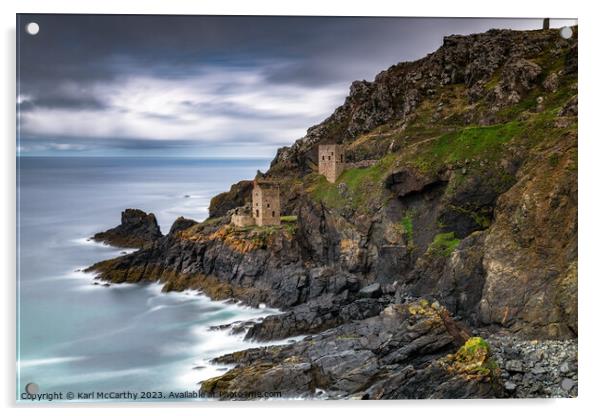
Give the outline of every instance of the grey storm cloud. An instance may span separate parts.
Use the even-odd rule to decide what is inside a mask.
[[[261,143],[270,153],[278,146],[289,143],[302,135],[307,128],[328,116],[343,100],[354,79],[373,79],[377,73],[398,62],[417,59],[437,49],[445,35],[481,32],[493,28],[533,29],[541,26],[541,19],[486,19],[307,17],[227,16],[181,16],[20,14],[18,18],[18,66],[20,145],[24,153],[31,149],[45,149],[49,152],[93,148],[112,149],[139,149],[142,155],[147,148],[182,149],[233,143]],[[24,33],[24,26],[31,20],[41,25],[39,35],[31,36]],[[58,136],[63,145],[56,147]]]

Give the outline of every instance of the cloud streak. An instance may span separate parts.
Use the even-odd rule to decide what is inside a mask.
[[[269,83],[263,69],[241,70],[224,67],[208,68],[200,73],[174,79],[157,78],[146,75],[132,75],[107,83],[96,83],[84,89],[75,87],[71,84],[59,85],[58,89],[68,92],[62,100],[53,99],[54,105],[48,105],[49,97],[38,99],[34,94],[21,99],[21,121],[25,136],[54,136],[97,139],[118,138],[140,139],[164,141],[193,139],[205,143],[237,141],[242,137],[264,141],[279,145],[286,143],[293,137],[300,137],[308,126],[317,122],[343,100],[346,89],[341,85],[311,89],[292,84]]]
[[[542,21],[535,19],[494,20],[485,19],[267,17],[217,16],[104,16],[82,15],[19,15],[19,31],[30,21],[37,21],[42,29],[39,36],[20,35],[18,71],[19,150],[21,154],[169,155],[272,156],[276,148],[290,143],[304,134],[307,128],[321,121],[342,103],[353,79],[373,79],[377,72],[400,61],[416,59],[437,48],[446,34],[479,32],[494,27],[527,29],[540,27]]]

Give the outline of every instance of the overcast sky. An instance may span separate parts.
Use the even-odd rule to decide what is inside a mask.
[[[437,49],[445,35],[482,32],[493,28],[533,29],[542,27],[542,19],[341,18],[299,17],[178,16],[19,15],[18,20],[18,91],[19,137],[18,152],[22,155],[253,157],[273,157],[275,150],[303,136],[308,127],[321,121],[343,102],[351,82],[357,79],[373,80],[377,73],[400,61],[415,60]],[[40,31],[35,37],[25,33],[25,26],[32,21],[39,23]],[[551,21],[553,28],[576,22]]]

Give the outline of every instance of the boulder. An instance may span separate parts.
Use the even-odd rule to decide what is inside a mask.
[[[369,298],[377,298],[381,296],[383,292],[380,283],[373,283],[373,284],[366,286],[361,289],[360,288],[359,295],[360,297]]]
[[[127,209],[121,213],[121,224],[114,228],[96,234],[92,237],[96,241],[119,247],[136,248],[141,248],[147,244],[155,242],[162,237],[156,218],[152,213],[148,214],[141,210],[137,209]]]

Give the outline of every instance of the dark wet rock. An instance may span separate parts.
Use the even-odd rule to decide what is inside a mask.
[[[486,324],[495,324],[514,328],[527,337],[562,338],[573,338],[578,331],[577,324],[577,171],[568,167],[573,165],[576,155],[576,137],[569,136],[558,143],[562,156],[553,157],[550,152],[545,160],[533,160],[521,167],[517,175],[521,178],[514,186],[498,198],[495,208],[495,220],[489,229],[484,241],[483,266],[485,278],[482,297],[479,303],[479,320]],[[557,158],[557,162],[550,163],[548,158]]]
[[[160,281],[165,283],[163,291],[191,289],[200,290],[215,299],[236,298],[254,306],[264,303],[278,307],[289,307],[308,301],[309,291],[309,281],[306,270],[300,262],[300,252],[295,241],[290,238],[289,231],[283,226],[270,235],[259,230],[248,230],[249,235],[241,234],[230,226],[210,222],[193,225],[177,232],[171,233],[139,251],[119,258],[97,263],[86,271],[97,271],[99,279],[118,283],[125,282]]]
[[[392,172],[385,180],[385,186],[393,192],[399,197],[403,197],[409,194],[423,191],[427,186],[431,186],[442,179],[428,175],[416,169],[406,167]]]
[[[246,339],[261,340],[275,340],[305,334],[314,334],[319,332],[353,320],[359,320],[378,315],[389,302],[389,300],[365,299],[354,299],[346,292],[338,296],[327,294],[297,306],[282,314],[268,316],[262,322],[254,324],[246,334]]]
[[[318,389],[326,390],[328,395],[335,397],[385,398],[492,397],[497,389],[495,375],[483,366],[482,376],[468,377],[466,371],[472,374],[471,366],[463,355],[446,355],[457,350],[458,346],[454,336],[440,315],[445,310],[434,307],[423,300],[401,305],[390,305],[377,316],[362,320],[350,322],[290,345],[259,348],[230,354],[216,359],[217,363],[238,364],[235,368],[223,375],[203,382],[202,389],[205,393],[222,395],[243,394],[247,391],[281,391],[285,397],[300,396],[313,397]],[[484,352],[479,365],[485,365],[489,352]]]
[[[92,238],[96,241],[103,242],[114,246],[123,247],[140,248],[161,238],[162,235],[156,219],[153,213],[148,214],[141,210],[137,209],[127,209],[121,213],[121,224],[118,226],[109,230],[95,234]]]
[[[257,322],[253,321],[237,321],[229,323],[215,326],[212,326],[208,329],[211,331],[221,331],[228,330],[232,334],[236,335],[241,333],[246,332]]]
[[[398,296],[406,292],[414,296],[425,296],[435,293],[438,300],[453,313],[465,319],[469,322],[476,323],[477,319],[476,309],[482,297],[482,290],[485,280],[485,274],[482,266],[483,256],[483,244],[486,234],[478,231],[461,241],[457,248],[448,258],[435,254],[427,254],[417,262],[415,268],[408,276],[408,281],[412,283],[410,287],[400,287]]]

